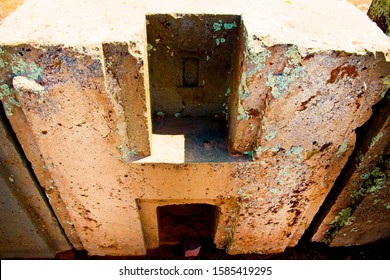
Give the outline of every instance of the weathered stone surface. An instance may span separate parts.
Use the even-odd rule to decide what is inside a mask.
[[[99,2],[57,1],[41,7],[38,1],[29,1],[0,25],[0,80],[3,106],[16,133],[72,244],[96,255],[118,255],[141,254],[159,245],[157,206],[182,204],[207,204],[216,206],[219,212],[214,242],[232,254],[258,252],[266,253],[279,252],[297,243],[325,198],[352,151],[355,143],[355,130],[370,117],[372,107],[388,87],[384,82],[390,71],[386,58],[390,40],[362,13],[349,4],[338,1],[320,1],[320,9],[310,1],[265,1],[234,1],[194,2],[190,5],[184,1],[131,1]],[[210,51],[209,64],[227,80],[218,80],[213,86],[222,99],[211,97],[205,115],[211,112],[227,113],[228,135],[224,141],[215,141],[214,134],[205,131],[203,141],[197,134],[194,142],[169,119],[165,122],[163,117],[180,118],[177,106],[157,115],[168,97],[177,100],[184,84],[189,92],[201,93],[197,66],[202,69],[203,51]],[[169,34],[180,36],[171,25],[178,24],[191,35],[191,19],[197,14],[204,15],[206,40],[195,49],[191,38],[181,38],[166,46],[193,53],[176,71],[183,84],[176,85],[162,85],[172,91],[172,96],[162,94],[152,102],[150,71],[158,71],[157,58],[149,59],[165,37],[150,37],[144,14],[170,14],[158,17],[154,32],[162,25]],[[233,52],[230,62],[219,68],[216,64],[218,51],[226,47]],[[161,134],[151,119],[151,112],[156,112],[155,119],[169,125],[175,133]],[[164,138],[180,143],[172,154],[165,152]],[[246,161],[224,155],[228,151],[249,156]],[[201,150],[205,153],[200,161],[188,152]],[[34,25],[18,23],[22,16]],[[192,111],[198,117],[199,108],[193,103]],[[230,38],[231,29],[238,38],[234,43]],[[197,118],[200,125],[206,126],[206,121]],[[210,120],[225,125],[219,118]],[[155,39],[148,48],[149,38]]]
[[[368,10],[371,4],[372,0],[346,0],[351,3],[364,12],[367,13]]]
[[[370,18],[380,27],[383,32],[389,36],[390,36],[390,1],[388,0],[373,0],[367,13]]]
[[[39,188],[33,180],[28,170],[13,143],[10,136],[7,132],[1,119],[0,120],[0,184],[1,188],[0,234],[0,256],[3,258],[53,258],[57,252],[65,251],[72,249],[62,232],[55,217],[43,198]]]
[[[390,133],[389,134],[390,121],[390,117],[389,95],[386,99],[381,101],[380,105],[381,107],[372,120],[364,126],[364,130],[359,134],[363,139],[352,155],[346,167],[343,177],[339,179],[336,187],[342,187],[342,191],[338,195],[313,237],[313,241],[319,241],[326,242],[332,246],[345,246],[368,243],[390,236],[390,226],[389,163]]]
[[[0,21],[7,16],[7,13],[2,3],[0,1]]]
[[[0,21],[10,14],[12,12],[21,5],[24,1],[25,0],[2,0],[0,3]]]

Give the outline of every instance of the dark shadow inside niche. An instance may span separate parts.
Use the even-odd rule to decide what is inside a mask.
[[[218,215],[218,207],[213,205],[207,204],[193,204],[166,205],[157,207],[157,211],[159,235],[159,241],[160,245],[170,245],[177,244],[186,240],[190,240],[198,242],[213,241],[215,233]]]

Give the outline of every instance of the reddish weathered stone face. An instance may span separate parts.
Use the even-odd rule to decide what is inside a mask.
[[[163,6],[157,2],[127,1],[109,5],[60,1],[49,5],[64,16],[62,23],[54,20],[55,11],[34,19],[34,25],[18,25],[16,20],[26,14],[40,13],[37,2],[30,1],[12,16],[6,19],[0,28],[0,92],[4,109],[69,239],[76,248],[85,248],[91,255],[138,255],[160,245],[157,208],[168,205],[207,204],[217,209],[213,235],[215,244],[231,253],[275,253],[295,245],[311,222],[355,146],[355,129],[368,120],[373,106],[388,87],[389,63],[384,59],[390,42],[374,24],[351,6],[338,1],[321,1],[321,10],[314,7],[312,1],[282,2],[264,0],[255,5],[232,2],[185,5],[175,1]],[[84,17],[83,9],[88,9],[88,17]],[[71,14],[65,11],[77,6]],[[354,22],[353,32],[348,28]],[[70,22],[77,22],[77,28]]]

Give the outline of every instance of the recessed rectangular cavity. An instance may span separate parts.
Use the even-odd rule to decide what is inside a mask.
[[[232,79],[231,75],[238,37],[238,31],[241,27],[241,17],[237,15],[177,14],[154,14],[146,16],[147,22],[146,30],[147,34],[148,54],[149,80],[152,114],[168,117],[208,117],[221,116],[226,121],[226,107],[231,89]]]
[[[199,59],[194,57],[188,57],[183,60],[183,86],[186,87],[196,87],[198,86],[199,68]]]
[[[189,204],[167,205],[157,207],[157,211],[159,235],[159,241],[160,245],[169,244],[176,244],[186,239],[189,240],[199,240],[197,241],[208,240],[213,241],[215,233],[218,209],[218,207],[214,205],[198,203],[200,204]]]
[[[151,110],[153,118],[152,131],[154,135],[184,135],[184,152],[174,152],[186,161],[202,161],[217,162],[237,160],[230,156],[228,146],[228,120],[229,104],[235,103],[229,101],[230,93],[235,91],[235,81],[241,77],[231,77],[240,73],[233,68],[241,67],[237,63],[238,52],[243,50],[241,46],[244,26],[241,22],[241,15],[179,14],[155,14],[146,16],[146,26],[148,50],[148,66]],[[159,147],[160,143],[153,140],[153,153],[164,147]],[[218,134],[207,130],[217,127]],[[192,120],[191,125],[193,129],[189,131],[188,119]],[[161,161],[158,157],[147,159]]]

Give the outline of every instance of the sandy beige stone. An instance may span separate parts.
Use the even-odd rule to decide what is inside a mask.
[[[276,253],[296,244],[312,220],[355,146],[355,130],[371,116],[371,107],[381,99],[381,93],[387,89],[389,39],[361,12],[346,2],[332,1],[286,1],[246,1],[246,5],[236,1],[194,1],[189,6],[187,1],[116,1],[55,1],[41,7],[40,1],[27,0],[24,4],[0,25],[0,82],[4,109],[28,158],[32,163],[37,177],[49,196],[54,210],[72,244],[95,255],[139,255],[158,245],[156,209],[160,205],[191,203],[205,203],[219,207],[219,217],[215,223],[217,229],[214,242],[232,254],[247,253]],[[184,14],[204,14],[211,43],[211,48],[223,47],[231,28],[237,28],[237,39],[232,57],[232,69],[227,69],[230,86],[228,101],[228,139],[214,141],[214,134],[206,136],[179,134],[175,141],[185,140],[172,154],[164,152],[164,145],[157,144],[152,119],[149,73],[157,65],[148,63],[157,42],[148,41],[145,14],[166,14],[165,27],[170,31],[168,23],[200,21]],[[240,16],[240,21],[224,22],[221,14]],[[164,122],[163,114],[156,114],[154,121]],[[205,152],[201,161],[194,152]],[[226,155],[228,150],[241,156]],[[187,131],[199,131],[189,125]],[[222,88],[220,92],[229,93],[228,88]],[[207,122],[198,121],[201,128]]]

